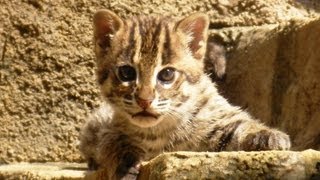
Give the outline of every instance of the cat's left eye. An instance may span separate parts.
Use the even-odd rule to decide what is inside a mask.
[[[128,65],[123,65],[125,66],[120,66],[118,69],[118,76],[121,81],[126,82],[132,81],[136,79],[136,72],[134,68]]]
[[[163,83],[167,84],[172,82],[174,80],[175,76],[175,69],[173,68],[166,68],[162,70],[158,73],[157,77],[159,81],[160,80]]]

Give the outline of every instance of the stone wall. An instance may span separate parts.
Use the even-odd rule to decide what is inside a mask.
[[[91,41],[92,37],[91,18],[96,9],[107,8],[113,10],[124,17],[135,14],[171,14],[178,17],[197,11],[207,12],[211,19],[210,30],[210,40],[215,41],[226,47],[227,57],[227,75],[225,79],[218,82],[220,90],[233,104],[240,105],[268,124],[286,131],[291,135],[295,149],[300,150],[308,148],[320,149],[320,132],[317,128],[320,124],[320,89],[319,85],[320,69],[320,37],[319,2],[315,0],[282,0],[211,0],[151,1],[146,0],[134,1],[123,0],[109,1],[87,0],[76,1],[26,0],[0,1],[0,125],[0,163],[27,161],[32,162],[63,161],[78,162],[82,160],[77,149],[79,129],[85,121],[86,115],[99,104],[99,91],[96,85],[94,75],[95,67]]]
[[[235,50],[229,53],[227,72],[227,77],[225,81],[220,83],[222,92],[233,103],[245,108],[250,112],[267,124],[285,131],[290,134],[293,144],[293,149],[298,150],[309,148],[313,148],[320,149],[320,113],[319,109],[320,101],[320,51],[317,50],[320,45],[320,19],[294,20],[274,25],[266,25],[255,27],[228,28],[218,31],[224,35],[231,34],[237,38]]]

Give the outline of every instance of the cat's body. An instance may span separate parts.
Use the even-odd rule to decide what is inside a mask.
[[[103,96],[107,103],[100,107],[87,123],[82,131],[80,148],[82,152],[89,161],[90,168],[105,169],[108,179],[117,179],[127,176],[129,169],[136,166],[140,161],[148,160],[163,152],[176,151],[217,151],[286,149],[290,148],[290,141],[287,135],[279,131],[267,127],[254,120],[251,116],[237,107],[231,105],[218,93],[214,84],[207,75],[203,73],[203,60],[206,47],[208,19],[204,14],[194,14],[178,22],[167,18],[151,17],[134,17],[124,21],[110,11],[103,10],[96,13],[94,18],[95,30],[95,49],[98,67],[98,78]]]

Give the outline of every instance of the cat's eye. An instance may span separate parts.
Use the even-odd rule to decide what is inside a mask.
[[[132,81],[136,79],[136,73],[135,69],[132,66],[126,65],[122,66],[121,65],[118,69],[118,76],[121,81],[126,82]]]
[[[163,83],[167,84],[172,82],[174,80],[175,76],[175,69],[173,68],[166,68],[162,70],[158,73],[157,77],[159,81],[160,80]]]

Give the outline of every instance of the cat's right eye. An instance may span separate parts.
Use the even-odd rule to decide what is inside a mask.
[[[126,65],[122,66],[121,65],[118,69],[118,76],[121,81],[126,82],[132,81],[136,79],[136,73],[135,69],[132,66]]]
[[[157,77],[162,83],[167,84],[171,83],[174,80],[175,76],[175,69],[168,67],[170,68],[166,68],[160,71]]]

